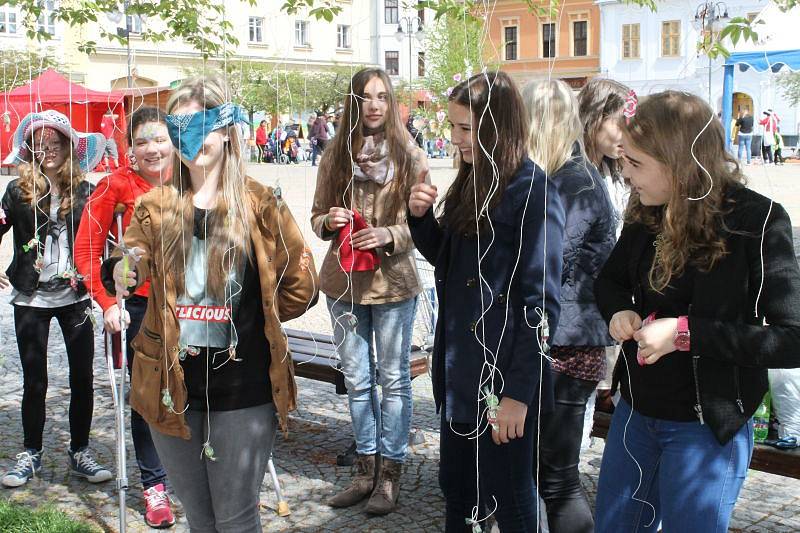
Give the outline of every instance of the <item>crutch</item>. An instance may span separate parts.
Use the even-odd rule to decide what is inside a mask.
[[[283,498],[278,477],[274,466],[272,453],[271,450],[267,465],[273,482],[273,486],[277,500],[277,507],[276,512],[279,516],[284,517],[289,516],[291,512],[290,512],[288,504]]]
[[[118,384],[118,388],[114,389],[113,371],[112,375],[112,390],[115,390],[114,396],[116,409],[117,443],[117,488],[119,492],[119,533],[126,533],[126,493],[128,489],[128,484],[126,462],[126,449],[124,412],[125,384],[127,372],[127,321],[125,317],[125,298],[119,298],[118,303],[120,311],[121,339],[120,345],[121,377]],[[115,206],[114,212],[117,224],[117,244],[123,252],[123,265],[124,279],[127,275],[129,257],[123,241],[123,216],[127,207],[120,203]],[[109,362],[110,368],[113,368],[111,362]]]

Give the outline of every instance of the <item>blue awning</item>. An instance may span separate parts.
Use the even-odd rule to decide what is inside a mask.
[[[724,65],[739,65],[739,70],[744,71],[753,68],[760,73],[769,70],[773,72],[778,72],[781,68],[786,67],[793,71],[800,71],[800,49],[788,50],[732,53]]]

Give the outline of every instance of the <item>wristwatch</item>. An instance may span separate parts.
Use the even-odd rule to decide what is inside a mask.
[[[679,316],[678,318],[677,331],[674,342],[677,350],[680,351],[686,352],[690,351],[690,334],[688,316]]]

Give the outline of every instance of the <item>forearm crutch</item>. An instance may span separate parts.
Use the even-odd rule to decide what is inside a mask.
[[[128,321],[126,320],[125,299],[120,297],[118,303],[120,314],[121,337],[120,348],[121,376],[115,394],[117,437],[117,486],[119,493],[119,533],[126,533],[126,493],[128,489],[128,484],[126,462],[126,447],[124,410],[125,384],[127,372],[127,333]],[[129,257],[123,242],[123,216],[127,207],[121,203],[115,206],[114,212],[117,224],[117,244],[123,252],[123,279],[127,278],[128,263]],[[112,379],[112,389],[114,384]]]

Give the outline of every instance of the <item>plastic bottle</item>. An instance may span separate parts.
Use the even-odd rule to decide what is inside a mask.
[[[753,416],[754,428],[754,443],[760,443],[767,439],[769,428],[770,406],[770,395],[767,393]]]

